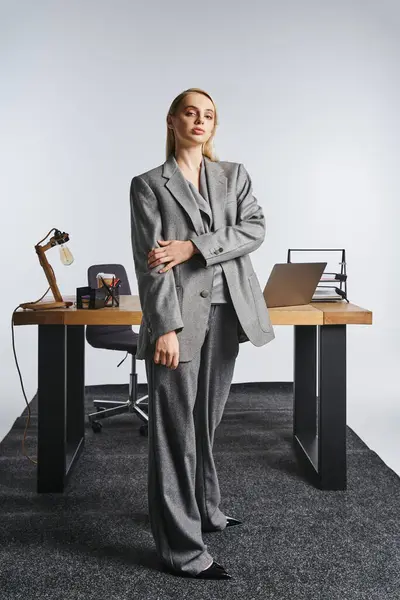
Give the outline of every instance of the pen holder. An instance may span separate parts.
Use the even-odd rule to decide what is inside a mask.
[[[100,273],[97,275],[98,289],[105,289],[105,306],[111,306],[109,307],[119,306],[119,295],[120,280],[114,276],[102,276],[105,275]]]

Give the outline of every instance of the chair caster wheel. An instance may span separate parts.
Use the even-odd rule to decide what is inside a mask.
[[[98,421],[92,421],[92,429],[94,433],[96,433],[101,432],[102,426],[102,424]]]
[[[146,423],[145,425],[141,425],[139,429],[141,435],[145,437],[148,437],[148,426]]]

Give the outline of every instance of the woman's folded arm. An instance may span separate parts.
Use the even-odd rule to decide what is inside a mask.
[[[265,219],[262,208],[258,205],[257,200],[253,194],[251,179],[243,164],[239,164],[237,187],[237,221],[235,225],[225,226],[215,231],[199,235],[191,234],[188,238],[200,252],[195,254],[206,268],[210,266],[253,252],[264,242],[266,229]]]

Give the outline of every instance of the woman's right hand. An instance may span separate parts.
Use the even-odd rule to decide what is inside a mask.
[[[179,363],[179,341],[175,330],[162,334],[156,341],[154,357],[154,362],[157,364],[161,363],[169,368],[176,369]]]

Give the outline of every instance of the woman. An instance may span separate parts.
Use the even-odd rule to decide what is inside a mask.
[[[191,88],[178,95],[172,103],[167,116],[167,160],[161,165],[133,178],[131,186],[131,218],[133,255],[143,316],[139,332],[137,358],[145,359],[149,393],[149,426],[148,499],[150,523],[159,556],[173,573],[204,579],[231,579],[225,568],[214,561],[202,539],[202,532],[219,531],[241,522],[224,514],[219,507],[220,493],[212,451],[215,430],[220,422],[228,396],[240,343],[249,340],[256,346],[264,345],[275,338],[261,289],[248,254],[261,245],[265,236],[265,218],[253,194],[250,177],[242,164],[217,160],[211,147],[217,124],[217,113],[214,101],[203,89]]]

